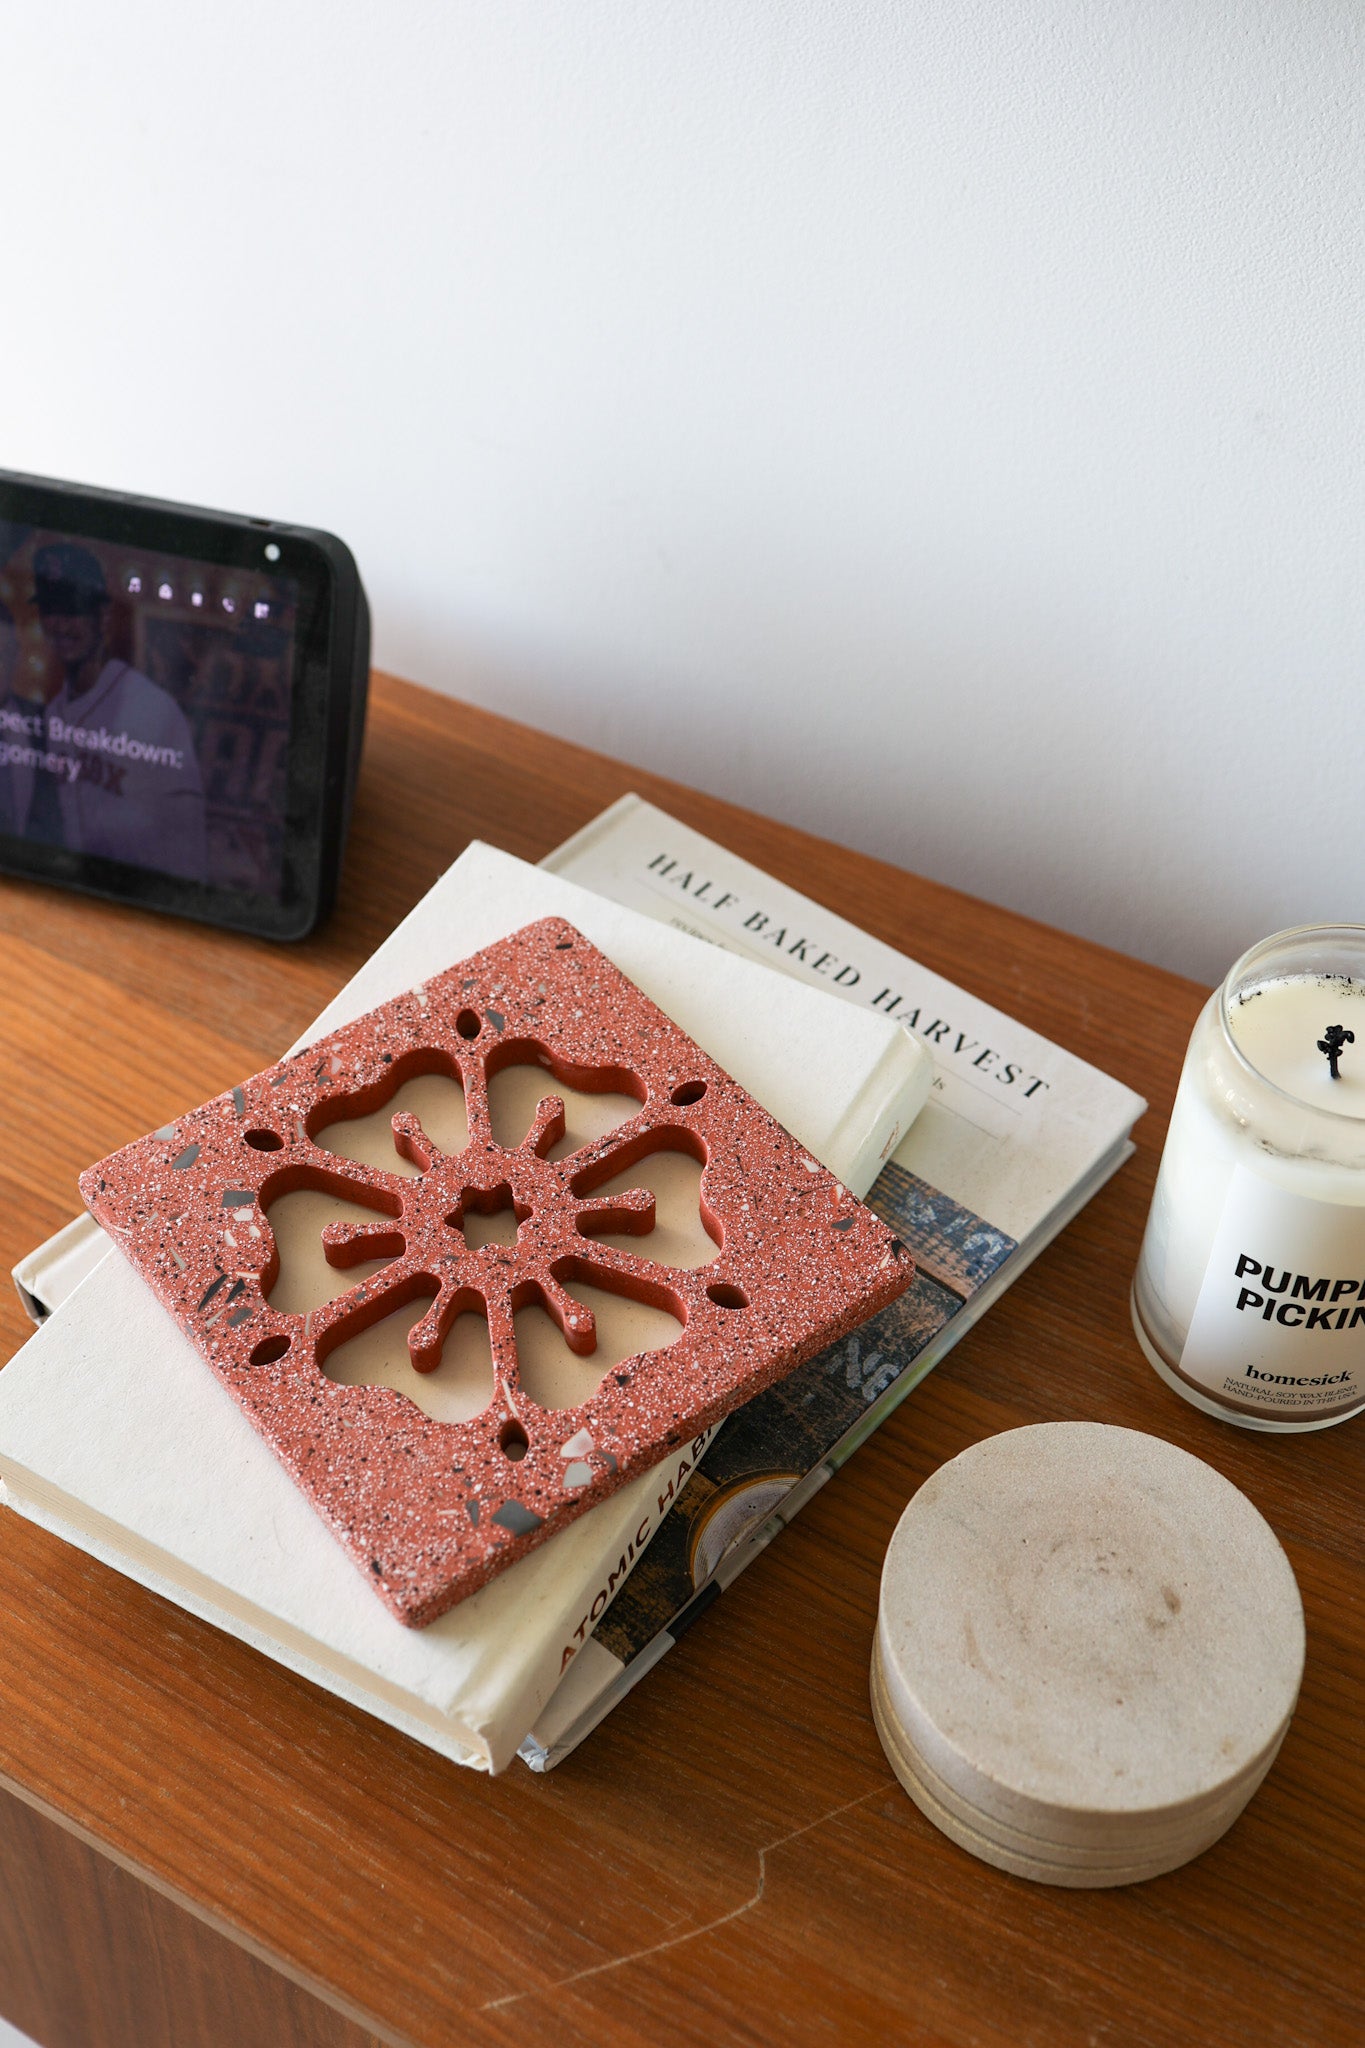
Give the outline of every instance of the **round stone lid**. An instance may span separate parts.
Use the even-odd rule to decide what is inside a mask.
[[[1241,1492],[1202,1461],[1152,1435],[1077,1421],[1019,1428],[985,1440],[944,1465],[918,1490],[892,1536],[883,1572],[877,1637],[887,1705],[913,1748],[965,1801],[1021,1825],[1065,1814],[1157,1820],[1218,1803],[1241,1782],[1250,1789],[1281,1738],[1297,1697],[1304,1655],[1302,1606],[1290,1564],[1270,1527]]]

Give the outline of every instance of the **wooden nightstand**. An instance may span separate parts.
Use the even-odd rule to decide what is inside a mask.
[[[1289,1441],[1240,1433],[1171,1396],[1139,1356],[1126,1302],[1167,1110],[1202,990],[1156,970],[469,707],[379,677],[340,911],[320,937],[289,950],[0,881],[4,1267],[74,1212],[79,1167],[273,1058],[475,834],[533,859],[631,787],[1120,1077],[1156,1105],[1138,1129],[1139,1154],[571,1761],[542,1779],[517,1766],[495,1781],[460,1771],[10,1514],[0,1518],[0,2010],[51,2048],[279,2048],[298,2043],[769,2043],[1137,2044],[1358,2042],[1365,2034],[1362,1694],[1365,1689],[1365,1425]],[[1285,1542],[1305,1596],[1310,1652],[1299,1713],[1271,1777],[1227,1838],[1181,1872],[1130,1890],[1073,1893],[1033,1886],[977,1864],[923,1820],[885,1765],[868,1710],[868,1662],[881,1554],[905,1499],[936,1465],[986,1433],[1050,1418],[1087,1418],[1151,1430],[1206,1458],[1249,1494]],[[18,1299],[5,1288],[0,1304],[7,1353],[28,1333]]]

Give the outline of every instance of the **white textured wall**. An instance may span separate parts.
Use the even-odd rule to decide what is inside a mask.
[[[1365,32],[1356,0],[842,0],[325,0],[190,8],[164,0],[51,0],[6,9],[0,27],[0,463],[333,526],[353,544],[373,598],[379,661],[1209,980],[1260,932],[1303,917],[1365,915],[1362,514],[1365,509]]]

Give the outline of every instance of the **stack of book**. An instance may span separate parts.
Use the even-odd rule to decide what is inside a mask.
[[[932,1052],[935,1071],[928,1101],[877,1177],[866,1199],[895,1228],[916,1257],[917,1279],[911,1292],[840,1345],[750,1403],[725,1425],[621,1595],[568,1664],[560,1688],[520,1748],[524,1762],[545,1771],[570,1753],[789,1522],[1132,1153],[1131,1128],[1147,1104],[1125,1086],[639,798],[628,794],[547,858],[542,865],[678,930],[750,959],[798,983],[835,992],[851,1007],[895,1019]]]
[[[70,1226],[15,1274],[43,1326],[0,1377],[0,1479],[9,1506],[461,1763],[498,1771],[518,1753],[541,1770],[568,1754],[1118,1165],[1142,1102],[1117,1084],[631,797],[534,869],[485,847],[470,848],[307,1032],[305,1044],[540,916],[565,916],[729,1071],[855,1194],[866,1196],[914,1250],[920,1278],[891,1310],[606,1501],[426,1629],[405,1629],[383,1608],[170,1317],[89,1221]]]

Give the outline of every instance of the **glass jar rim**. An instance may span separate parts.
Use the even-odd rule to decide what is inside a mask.
[[[1365,1118],[1305,1101],[1303,1097],[1270,1078],[1247,1056],[1232,1030],[1230,1019],[1230,991],[1247,979],[1260,960],[1293,943],[1313,940],[1323,943],[1345,941],[1360,948],[1363,981],[1365,985],[1365,924],[1334,923],[1330,924],[1306,924],[1283,929],[1253,944],[1234,962],[1217,992],[1217,1012],[1225,1044],[1239,1067],[1259,1085],[1306,1117],[1321,1117],[1328,1126],[1363,1125]]]

